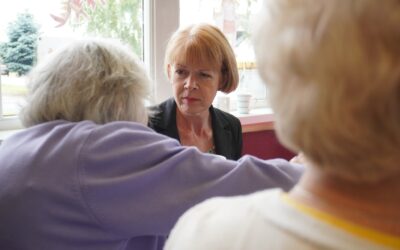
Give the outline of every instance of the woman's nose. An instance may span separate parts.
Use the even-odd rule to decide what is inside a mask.
[[[198,88],[197,80],[192,76],[188,76],[190,77],[187,77],[184,83],[184,88],[187,89],[191,90],[195,89],[199,89]]]

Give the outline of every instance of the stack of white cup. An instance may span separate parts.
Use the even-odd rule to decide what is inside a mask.
[[[224,94],[219,94],[221,95],[217,95],[216,100],[216,107],[226,112],[229,112],[230,110],[230,100],[229,96],[228,96]]]
[[[237,109],[238,113],[243,114],[249,114],[250,112],[250,106],[251,94],[245,93],[238,93],[237,96]]]

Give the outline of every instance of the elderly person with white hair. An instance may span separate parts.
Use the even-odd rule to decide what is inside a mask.
[[[187,249],[247,249],[400,249],[400,15],[400,0],[266,0],[254,33],[254,42],[259,72],[269,88],[271,100],[275,115],[278,137],[283,144],[296,152],[302,152],[307,164],[306,170],[298,185],[288,193],[279,189],[262,191],[246,196],[212,199],[191,209],[179,220],[166,245],[166,249],[182,250]]]
[[[166,237],[179,216],[190,207],[207,198],[215,196],[244,194],[264,188],[279,187],[289,190],[299,179],[303,168],[281,160],[264,161],[251,157],[245,157],[236,162],[225,160],[219,156],[202,153],[196,147],[183,147],[175,140],[160,134],[147,127],[147,116],[144,106],[149,80],[130,49],[115,42],[94,39],[86,39],[73,43],[53,54],[30,73],[27,105],[21,113],[21,119],[27,128],[3,141],[0,148],[0,249],[85,249],[90,250],[131,249],[150,250],[163,248]]]

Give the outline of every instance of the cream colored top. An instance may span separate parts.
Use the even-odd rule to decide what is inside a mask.
[[[298,250],[313,249],[369,249],[400,249],[400,238],[385,234],[349,223],[329,215],[297,203],[279,189],[258,192],[247,196],[240,196],[228,198],[214,198],[206,201],[196,206],[183,215],[173,230],[166,245],[165,250],[181,250],[185,249],[198,250],[227,249],[231,250],[240,249],[246,250],[275,249],[294,249]]]

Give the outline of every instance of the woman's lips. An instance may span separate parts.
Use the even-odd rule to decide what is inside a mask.
[[[181,102],[185,103],[189,103],[194,102],[200,100],[198,98],[188,97],[184,97],[180,99],[183,101]]]

